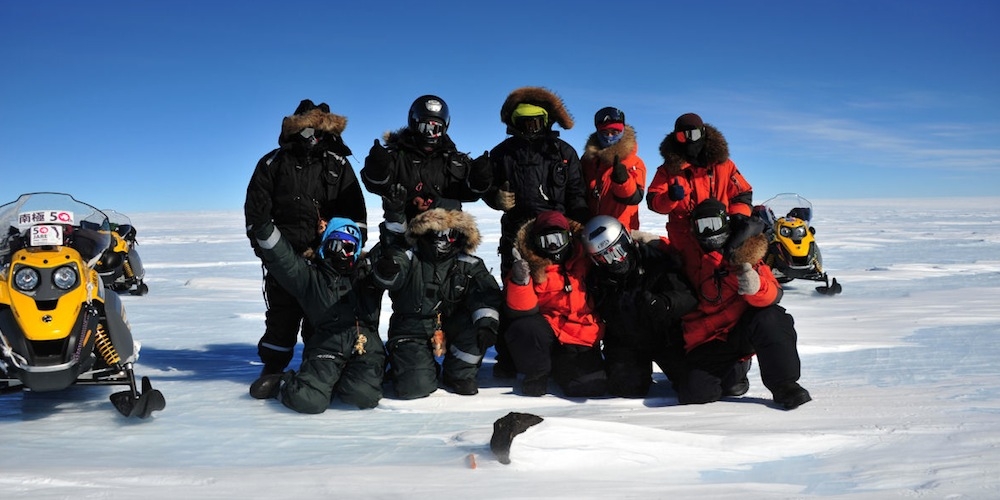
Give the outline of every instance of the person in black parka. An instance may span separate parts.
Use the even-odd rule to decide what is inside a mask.
[[[457,394],[472,395],[478,393],[477,374],[486,350],[495,342],[502,297],[499,285],[481,259],[473,254],[481,239],[474,218],[466,212],[434,208],[412,218],[405,235],[410,247],[401,247],[382,241],[373,250],[375,282],[389,291],[393,310],[388,330],[389,378],[399,399],[412,399],[426,397],[438,388],[438,365],[435,357],[443,356],[441,382]],[[443,352],[435,353],[435,335],[438,330],[444,335]]]
[[[247,187],[244,209],[248,221],[272,221],[288,241],[295,253],[307,258],[313,258],[327,221],[336,216],[348,218],[358,225],[365,241],[367,233],[367,212],[361,184],[347,159],[352,153],[340,137],[348,122],[345,117],[331,113],[327,103],[316,104],[307,99],[300,102],[293,115],[284,117],[278,140],[279,148],[268,153],[259,160]],[[304,314],[296,298],[290,294],[264,270],[264,292],[266,308],[265,331],[258,343],[258,355],[263,364],[261,374],[282,373],[292,359],[301,324],[303,342],[315,331],[308,321],[304,321]],[[256,243],[251,235],[251,246]]]
[[[479,200],[490,186],[492,176],[486,151],[475,159],[459,151],[447,132],[450,125],[450,112],[446,102],[436,95],[423,95],[412,103],[408,113],[407,126],[384,135],[385,147],[376,139],[361,171],[362,182],[369,191],[382,197],[385,221],[379,229],[402,240],[408,222],[415,216],[432,208],[461,209],[461,202],[473,202]]]

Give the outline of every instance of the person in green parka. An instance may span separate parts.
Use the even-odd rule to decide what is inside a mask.
[[[477,374],[486,350],[495,343],[502,297],[498,283],[480,258],[472,254],[482,240],[474,217],[462,211],[434,208],[416,215],[409,223],[405,235],[409,248],[390,243],[399,238],[384,238],[371,252],[380,256],[374,259],[374,281],[389,291],[393,309],[388,330],[387,350],[389,357],[388,378],[392,381],[396,396],[401,399],[414,399],[428,396],[438,388],[438,370],[442,370],[441,383],[459,395],[478,394]],[[437,357],[444,357],[440,366]]]
[[[315,326],[315,334],[306,340],[299,370],[275,374],[264,374],[250,386],[250,395],[257,399],[277,398],[286,406],[300,413],[314,414],[325,412],[336,394],[344,402],[365,409],[376,407],[381,398],[386,359],[384,345],[379,335],[378,324],[383,291],[372,282],[370,261],[362,253],[362,233],[357,224],[346,218],[335,217],[328,222],[317,251],[318,259],[310,261],[301,257],[271,221],[247,221],[247,231],[256,241],[259,253],[269,273],[297,299],[311,324]]]

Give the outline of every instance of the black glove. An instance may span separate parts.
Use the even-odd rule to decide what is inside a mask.
[[[611,178],[612,182],[618,184],[622,184],[626,182],[629,178],[628,172],[626,166],[619,161],[619,156],[617,155],[614,157]]]
[[[661,326],[669,320],[669,312],[671,308],[671,304],[669,298],[660,295],[654,294],[646,290],[642,290],[637,295],[637,299],[643,312],[652,324]]]
[[[488,177],[490,174],[489,152],[485,150],[482,155],[474,159],[470,164],[470,173],[475,177]]]
[[[401,270],[401,266],[389,255],[381,255],[376,261],[373,266],[376,274],[381,278],[387,280],[391,280],[395,278]]]
[[[481,353],[485,353],[488,348],[496,344],[497,334],[494,330],[484,327],[480,327],[477,331],[477,342]]]
[[[273,222],[269,219],[253,222],[247,221],[247,235],[253,239],[258,240],[265,240],[271,236],[275,228]]]
[[[679,201],[683,199],[686,193],[684,187],[679,184],[676,179],[673,184],[669,186],[668,191],[668,196],[670,200],[675,201]]]
[[[492,170],[490,164],[488,151],[484,151],[482,155],[471,161],[469,173],[469,187],[478,192],[484,192],[489,188],[492,183]]]
[[[387,194],[383,198],[383,209],[387,214],[403,214],[408,200],[408,190],[401,184],[397,183],[390,186]]]
[[[516,248],[512,249],[514,260],[512,265],[510,278],[512,282],[518,285],[525,285],[529,282],[530,274],[530,269],[528,263],[522,257],[519,251]]]
[[[379,140],[375,139],[372,147],[366,160],[366,165],[375,170],[381,175],[376,177],[382,177],[385,173],[392,161],[392,157],[388,152],[381,144]]]

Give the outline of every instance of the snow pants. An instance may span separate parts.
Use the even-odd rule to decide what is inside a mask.
[[[264,280],[264,291],[267,308],[265,315],[265,331],[258,343],[258,356],[264,364],[263,373],[281,373],[291,362],[301,326],[304,344],[315,331],[306,319],[296,297],[284,289],[271,274],[266,274]]]
[[[424,333],[411,334],[390,331],[388,344],[389,362],[389,370],[388,375],[393,384],[395,395],[401,399],[414,399],[426,397],[438,389],[439,371],[443,372],[443,377],[452,380],[476,379],[484,354],[479,350],[476,332],[471,326],[471,322],[465,321],[464,328],[449,328],[450,322],[446,319],[444,328],[447,348],[440,365],[434,356],[431,341]]]
[[[526,378],[552,377],[566,396],[573,397],[594,397],[604,395],[607,391],[607,376],[599,347],[559,343],[548,321],[539,313],[511,319],[505,332],[507,345],[513,363],[518,372],[525,374]]]
[[[298,372],[288,372],[280,394],[280,400],[286,406],[300,413],[315,414],[324,412],[329,406],[335,394],[345,403],[364,409],[376,407],[382,396],[382,386],[385,370],[385,349],[377,331],[367,331],[363,354],[354,352],[357,336],[353,328],[326,335],[322,332],[318,332],[306,341],[303,353],[303,360]]]
[[[608,377],[608,393],[616,397],[639,398],[646,396],[652,383],[653,363],[656,363],[667,377],[672,381],[678,377],[676,371],[683,359],[683,338],[679,321],[670,321],[669,323],[636,329],[641,331],[624,331],[608,326],[603,343],[603,349]]]
[[[684,368],[675,383],[680,404],[713,402],[722,398],[733,384],[738,382],[745,374],[750,365],[744,361],[756,354],[763,384],[772,391],[786,384],[798,381],[801,373],[801,364],[797,349],[797,333],[794,327],[794,319],[781,306],[773,305],[765,308],[753,308],[744,313],[737,325],[730,331],[726,340],[716,340],[698,346],[684,356]]]

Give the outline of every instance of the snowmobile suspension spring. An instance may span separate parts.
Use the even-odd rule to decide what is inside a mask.
[[[98,352],[106,363],[110,366],[115,366],[119,365],[121,360],[105,330],[103,324],[98,323],[95,344]]]
[[[132,278],[136,275],[135,274],[128,260],[126,259],[123,265],[125,277]]]

